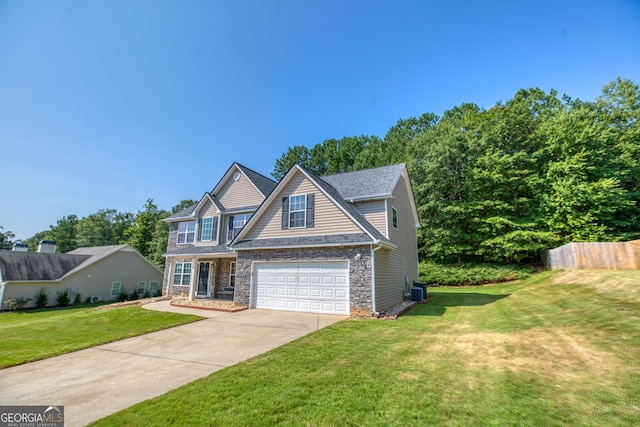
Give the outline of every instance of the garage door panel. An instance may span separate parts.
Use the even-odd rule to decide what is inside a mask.
[[[255,285],[256,299],[256,308],[263,308],[280,310],[303,311],[337,314],[349,314],[348,297],[348,267],[346,262],[325,262],[323,263],[273,263],[257,264],[254,277],[258,278]]]

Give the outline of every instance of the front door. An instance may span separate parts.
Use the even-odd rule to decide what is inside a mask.
[[[210,266],[210,262],[200,262],[199,265],[198,283],[196,295],[205,297],[209,296],[209,286]]]

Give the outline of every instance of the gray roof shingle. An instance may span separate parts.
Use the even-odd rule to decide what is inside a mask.
[[[164,219],[166,221],[170,221],[180,219],[189,218],[191,214],[197,205],[198,204],[194,204]]]
[[[264,196],[268,196],[270,192],[274,189],[277,184],[276,182],[240,164],[236,163],[236,164],[243,172],[253,183]]]
[[[68,254],[25,252],[0,251],[0,271],[3,281],[21,281],[25,280],[36,281],[46,281],[59,279],[69,272],[76,268],[89,259],[92,255]]]
[[[178,255],[207,254],[230,254],[234,252],[225,245],[213,245],[211,246],[190,246],[185,248],[183,247],[179,249],[169,252],[165,255],[174,256]]]
[[[342,198],[348,201],[362,199],[381,197],[387,197],[391,195],[405,167],[405,163],[387,166],[332,175],[320,177],[326,182],[336,189]]]
[[[287,247],[325,245],[348,244],[369,244],[374,243],[371,237],[365,233],[347,234],[293,237],[281,238],[260,239],[239,241],[233,245],[234,249],[251,249],[262,248]]]

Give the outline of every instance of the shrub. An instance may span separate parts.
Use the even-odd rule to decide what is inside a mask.
[[[133,301],[134,300],[138,300],[139,298],[139,294],[138,296],[137,290],[134,289],[129,296],[129,300]]]
[[[128,300],[129,295],[125,288],[123,286],[117,298],[117,302],[123,302]]]
[[[424,261],[420,263],[420,280],[430,286],[465,286],[504,282],[514,280],[520,280],[526,278],[536,269],[518,265],[480,264],[465,264],[458,266],[436,264]]]
[[[150,291],[146,291],[143,296],[143,298],[151,298],[152,296]]]
[[[57,295],[56,302],[58,306],[66,306],[70,305],[71,300],[70,302],[69,291],[66,289],[57,292]]]
[[[49,299],[50,291],[43,287],[38,290],[34,296],[34,303],[37,309],[38,308],[42,308],[46,307],[49,303]]]
[[[73,304],[76,305],[77,305],[81,304],[82,300],[81,298],[81,294],[80,293],[76,293],[75,295]]]
[[[29,298],[20,297],[18,298],[10,298],[5,301],[5,304],[8,310],[13,311],[15,311],[21,308],[28,303],[31,299]]]

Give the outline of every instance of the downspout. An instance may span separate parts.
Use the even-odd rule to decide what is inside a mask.
[[[382,243],[379,241],[377,247],[372,247],[371,252],[371,259],[372,291],[372,307],[374,315],[378,315],[376,307],[376,299],[375,290],[376,286],[375,277],[375,255],[374,253],[382,247]]]
[[[0,282],[0,311],[2,311],[2,309],[4,302],[5,289],[7,285],[7,282]]]

